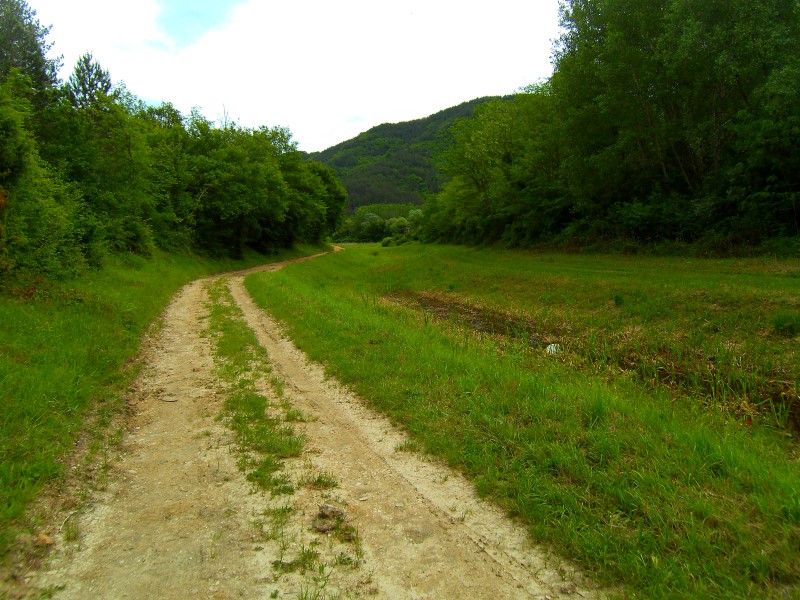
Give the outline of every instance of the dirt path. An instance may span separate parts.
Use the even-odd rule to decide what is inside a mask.
[[[278,531],[265,525],[266,514],[276,514],[286,502],[255,491],[237,468],[229,431],[216,418],[222,410],[208,338],[203,335],[208,307],[207,280],[190,283],[174,299],[164,315],[164,326],[133,393],[133,415],[108,487],[79,518],[77,541],[68,542],[58,536],[49,566],[35,577],[35,587],[52,591],[56,598],[302,598],[347,597],[415,598],[585,598],[595,596],[568,565],[529,545],[523,529],[507,519],[501,512],[478,499],[464,478],[415,454],[396,450],[406,438],[383,418],[371,412],[303,356],[246,294],[241,273],[225,277],[236,304],[268,353],[274,371],[282,377],[287,399],[307,417],[299,426],[308,440],[302,458],[287,461],[287,474],[296,479],[309,472],[330,474],[339,484],[331,491],[302,487],[290,498],[291,515]],[[358,538],[350,556],[340,551],[341,543],[312,526],[321,502],[341,506]],[[295,550],[348,558],[319,564],[305,572],[282,574],[276,571]]]

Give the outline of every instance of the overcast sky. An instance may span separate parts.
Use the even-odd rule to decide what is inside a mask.
[[[54,42],[53,53],[64,57],[61,79],[67,79],[80,55],[89,50],[115,82],[123,81],[134,95],[152,103],[170,102],[185,114],[197,106],[208,119],[219,122],[224,115],[246,127],[288,126],[302,151],[321,150],[351,138],[377,124],[421,118],[476,97],[508,94],[550,76],[552,40],[558,35],[558,0],[128,0],[27,0],[43,25],[53,25],[48,40]]]

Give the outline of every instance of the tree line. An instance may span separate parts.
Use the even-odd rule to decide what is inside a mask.
[[[332,239],[336,242],[382,242],[384,246],[398,245],[419,239],[417,233],[423,217],[423,211],[418,205],[411,203],[379,203],[375,204],[359,206],[352,215],[347,216],[334,234]]]
[[[112,86],[110,76],[90,54],[82,55],[66,83],[57,78],[61,60],[49,57],[48,27],[43,27],[25,0],[0,0],[0,279],[24,273],[55,277],[77,273],[88,266],[99,266],[110,253],[131,252],[147,255],[157,248],[239,255],[248,248],[263,252],[301,242],[318,243],[337,227],[348,197],[334,172],[322,163],[304,158],[286,128],[246,128],[230,122],[214,124],[196,110],[185,116],[168,102],[155,107],[144,103],[122,85]]]
[[[479,106],[473,118],[458,121],[451,129],[454,141],[442,158],[448,182],[426,205],[422,231],[423,239],[471,243],[500,242],[515,246],[566,240],[584,244],[623,239],[636,243],[705,242],[719,246],[756,245],[782,237],[794,245],[800,235],[800,5],[796,0],[565,0],[561,9],[562,34],[554,49],[554,76],[507,100],[498,100]]]

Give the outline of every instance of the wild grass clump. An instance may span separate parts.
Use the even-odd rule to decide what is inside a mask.
[[[681,388],[659,381],[659,349],[669,348],[689,366],[702,361],[698,377],[715,377],[738,356],[745,379],[751,366],[791,378],[797,365],[790,361],[792,348],[776,343],[766,323],[771,306],[791,300],[780,266],[749,262],[713,262],[674,260],[525,255],[442,247],[382,248],[376,256],[373,247],[354,247],[319,261],[249,278],[245,282],[256,301],[283,322],[298,345],[373,405],[403,426],[423,450],[439,456],[474,480],[477,490],[525,521],[534,538],[578,562],[601,584],[624,587],[629,596],[653,598],[716,598],[787,597],[800,592],[797,449],[790,432],[748,408],[747,419],[721,399],[733,386],[710,399],[699,385]],[[505,334],[475,327],[479,312],[438,314],[433,306],[425,312],[391,299],[426,294],[512,316],[522,312],[545,329]],[[650,378],[620,367],[617,351],[638,345],[637,361],[652,355],[654,364]],[[597,334],[590,346],[606,359],[605,367],[587,359],[579,342],[589,329]],[[710,333],[688,326],[703,319],[720,325]],[[565,351],[548,356],[543,343],[560,343]],[[765,356],[750,357],[755,348],[766,348]]]
[[[785,338],[792,338],[800,334],[800,311],[793,311],[783,310],[773,315],[771,319],[772,328],[776,335]]]
[[[338,487],[339,483],[337,479],[333,474],[326,472],[318,472],[309,474],[300,478],[298,483],[303,486],[318,490],[323,490],[332,489]]]

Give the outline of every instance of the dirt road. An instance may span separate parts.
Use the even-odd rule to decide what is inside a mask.
[[[273,371],[283,379],[286,398],[307,417],[297,427],[308,439],[302,457],[286,461],[286,472],[297,481],[309,472],[330,474],[339,484],[334,490],[300,486],[293,496],[276,499],[255,490],[238,469],[231,434],[217,417],[223,409],[208,336],[204,334],[208,308],[207,279],[187,285],[174,299],[163,316],[163,328],[147,353],[146,365],[131,396],[132,415],[108,487],[95,495],[76,518],[75,539],[67,541],[63,531],[49,531],[56,541],[49,563],[30,582],[35,589],[52,591],[56,598],[321,598],[347,597],[409,598],[596,598],[572,567],[528,543],[524,529],[478,498],[463,477],[416,454],[397,450],[406,438],[382,417],[367,410],[360,400],[329,379],[282,335],[280,327],[251,301],[243,286],[244,272],[224,277],[246,321],[268,353]],[[321,503],[340,507],[357,538],[343,541],[314,526]],[[302,564],[299,558],[312,556],[314,560]],[[275,514],[287,516],[276,525]],[[282,569],[289,564],[304,568]]]

